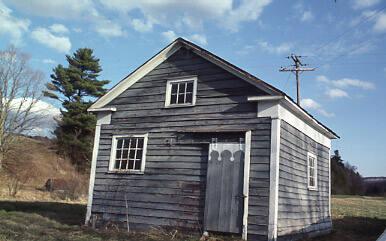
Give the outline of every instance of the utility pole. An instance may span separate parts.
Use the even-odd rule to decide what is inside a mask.
[[[290,54],[292,55],[286,57],[289,59],[293,59],[291,60],[295,63],[289,67],[281,67],[279,71],[282,72],[290,72],[294,73],[296,77],[297,93],[297,103],[300,107],[300,81],[299,74],[305,71],[313,71],[316,69],[314,68],[306,68],[307,64],[303,64],[300,60],[302,58],[306,56],[299,56],[294,54]]]

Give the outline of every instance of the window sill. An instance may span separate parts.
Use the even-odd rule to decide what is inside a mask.
[[[123,171],[115,170],[111,170],[106,173],[108,174],[114,174],[129,175],[144,175],[144,172],[140,171]]]
[[[308,187],[308,190],[313,191],[317,191],[319,189],[316,187]]]
[[[164,109],[177,108],[192,107],[196,106],[193,104],[181,104],[177,105],[169,105],[164,107]]]

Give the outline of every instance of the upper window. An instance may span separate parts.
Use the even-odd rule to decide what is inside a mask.
[[[165,106],[169,107],[170,106],[190,106],[195,105],[196,95],[197,78],[195,77],[191,77],[193,78],[186,78],[182,79],[170,80],[167,82],[166,95]]]
[[[115,171],[141,172],[144,172],[146,155],[147,138],[147,134],[145,135],[123,136],[113,136],[112,147],[110,165],[110,170]]]
[[[308,170],[308,188],[311,189],[317,189],[317,159],[315,155],[311,153],[309,153],[307,154]]]

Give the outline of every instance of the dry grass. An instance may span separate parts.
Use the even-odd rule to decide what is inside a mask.
[[[7,185],[7,176],[0,172],[0,199],[32,201],[56,201],[63,200],[49,192],[45,192],[41,190],[49,178],[71,180],[79,180],[80,186],[83,187],[80,191],[79,199],[75,201],[76,202],[85,202],[87,197],[88,179],[88,175],[84,174],[79,174],[69,160],[64,159],[57,155],[55,144],[49,140],[40,140],[24,137],[20,137],[20,144],[28,148],[30,158],[27,161],[37,168],[33,169],[34,174],[32,178],[24,185],[22,187],[15,197],[9,196]],[[65,201],[74,202],[70,200],[64,200]]]
[[[154,241],[196,241],[200,239],[199,234],[188,234],[173,230],[167,230],[160,228],[155,228],[145,233],[134,233],[128,234],[124,231],[110,230],[100,230],[98,231],[82,226],[84,219],[86,207],[82,204],[50,202],[29,202],[7,201],[0,201],[0,241],[54,240],[88,240],[97,241],[101,240]],[[322,237],[310,239],[314,241],[375,241],[386,227],[385,207],[386,199],[382,198],[340,196],[333,198],[333,220],[334,229],[332,234]],[[235,241],[240,239],[229,237],[212,237],[207,241]]]

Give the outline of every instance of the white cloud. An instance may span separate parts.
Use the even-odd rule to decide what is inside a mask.
[[[313,110],[322,115],[328,117],[333,117],[334,115],[334,114],[327,111],[323,108],[321,104],[320,104],[314,100],[309,98],[306,98],[301,100],[301,106],[306,109],[311,110]]]
[[[25,109],[32,105],[30,112],[31,117],[35,119],[31,124],[25,134],[36,136],[48,136],[48,137],[52,136],[52,132],[57,125],[55,119],[59,118],[61,114],[59,109],[52,105],[42,100],[34,100],[30,98],[27,99],[17,98],[12,101],[11,105],[18,107],[21,103],[21,110]]]
[[[359,9],[371,7],[381,2],[381,0],[354,0],[353,7],[355,9]]]
[[[12,10],[5,6],[1,0],[0,1],[0,36],[3,35],[10,35],[11,40],[16,44],[20,44],[22,40],[22,36],[26,31],[27,33],[30,23],[31,22],[27,19],[20,19],[13,16],[12,15]]]
[[[345,98],[349,97],[349,94],[345,91],[340,89],[334,88],[332,89],[328,89],[325,93],[328,97],[332,99],[339,98]]]
[[[81,20],[84,22],[89,23],[94,31],[104,37],[119,37],[124,35],[125,33],[120,24],[107,18],[98,12],[95,2],[91,0],[57,0],[53,1],[31,0],[26,1],[20,0],[13,0],[15,1],[6,0],[12,5],[20,11],[29,14],[42,17],[47,17],[57,19]],[[49,28],[52,32],[56,33],[57,28],[53,29]]]
[[[382,13],[380,14],[376,17],[374,26],[373,28],[375,32],[377,32],[381,33],[386,32],[386,13]]]
[[[42,62],[46,64],[56,64],[56,61],[48,58],[49,59],[43,59]]]
[[[171,42],[178,38],[178,37],[174,31],[170,30],[168,31],[162,32],[162,36],[166,39],[167,42]]]
[[[187,38],[193,42],[195,42],[201,45],[207,45],[207,41],[206,36],[199,34],[194,34],[189,37]]]
[[[304,11],[302,15],[301,20],[303,22],[307,22],[312,21],[314,17],[311,11]]]
[[[107,19],[101,18],[102,19],[98,20],[96,24],[94,29],[97,33],[103,37],[107,38],[114,37],[121,37],[125,35],[126,34],[125,32],[119,24]]]
[[[49,27],[51,31],[55,33],[64,34],[69,32],[68,28],[62,24],[53,24]]]
[[[282,54],[289,53],[292,47],[292,44],[287,43],[283,43],[279,45],[275,46],[265,41],[259,41],[258,44],[259,47],[264,50],[270,53],[278,54]]]
[[[82,18],[87,16],[90,11],[93,11],[94,7],[94,3],[90,0],[57,0],[53,1],[31,0],[26,1],[24,0],[5,0],[11,5],[15,7],[19,10],[26,13],[37,16],[58,18],[63,19],[67,19]]]
[[[207,39],[205,35],[199,34],[191,34],[193,35],[185,36],[181,36],[184,38],[188,40],[196,43],[200,45],[206,45],[207,43]],[[164,37],[167,42],[171,42],[178,38],[178,35],[172,30],[167,30],[169,31],[162,32],[162,36]]]
[[[131,22],[131,24],[136,31],[143,32],[148,32],[152,30],[153,28],[153,23],[150,21],[145,22],[144,20],[138,19],[133,19]]]
[[[77,33],[81,33],[82,31],[82,29],[78,27],[76,27],[72,29],[73,31]]]
[[[101,4],[108,8],[125,14],[129,14],[134,11],[139,11],[143,14],[144,18],[141,22],[148,25],[153,24],[157,24],[169,28],[181,28],[184,26],[196,30],[200,27],[204,21],[216,21],[220,26],[233,31],[237,31],[242,22],[254,21],[258,19],[266,6],[270,4],[272,0],[242,0],[238,2],[231,0],[199,0],[191,1],[169,0],[150,0],[136,1],[114,0],[108,1],[100,1]],[[144,30],[135,26],[140,30]]]
[[[254,21],[258,19],[266,6],[268,6],[271,2],[271,0],[242,0],[240,5],[238,7],[231,10],[224,17],[223,15],[225,22],[225,26],[229,29],[233,31],[237,31],[238,29],[239,24],[243,22]]]
[[[64,36],[57,36],[53,34],[48,30],[46,28],[38,27],[31,32],[31,37],[38,42],[50,48],[54,49],[59,52],[67,53],[70,51],[71,47],[71,43],[69,38]]]
[[[331,80],[326,77],[327,76],[320,75],[322,76],[317,76],[316,80],[320,82],[322,82],[338,88],[343,88],[354,87],[359,88],[365,90],[370,90],[375,89],[375,85],[371,82],[356,79],[348,78],[344,78],[336,80]]]

